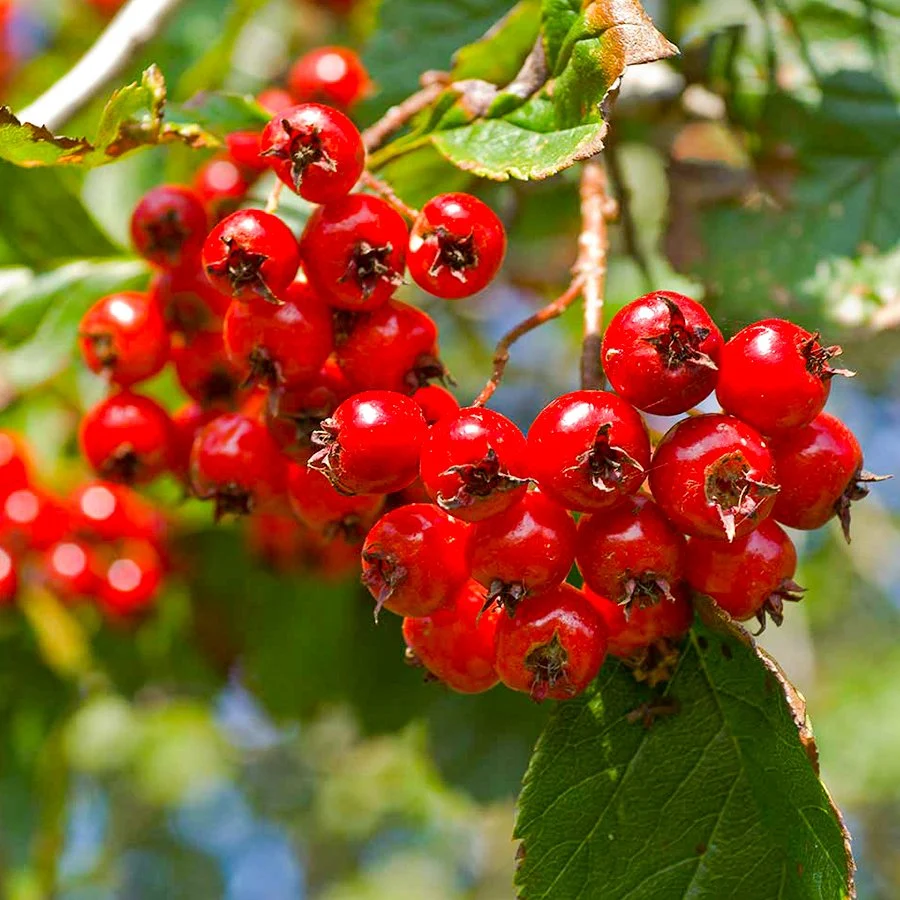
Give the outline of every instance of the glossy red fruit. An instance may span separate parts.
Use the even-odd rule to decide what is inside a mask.
[[[576,526],[570,513],[537,488],[528,492],[523,499],[512,507],[474,525],[473,534],[472,577],[487,589],[486,605],[498,604],[513,616],[525,598],[556,586],[567,577],[574,561]]]
[[[401,490],[413,482],[418,472],[420,447],[428,429],[419,407],[411,398],[390,391],[370,391],[357,394],[340,404],[333,416],[323,422],[321,429],[313,434],[312,441],[321,448],[309,461],[309,466],[324,473],[338,490],[349,494],[390,493]]]
[[[197,332],[189,341],[176,341],[171,354],[179,384],[187,395],[205,408],[232,409],[239,398],[244,374],[228,357],[221,332]],[[235,304],[238,308],[243,308],[244,304]]]
[[[469,581],[457,590],[450,603],[423,617],[408,617],[404,619],[402,629],[407,648],[407,663],[424,666],[430,675],[456,692],[465,693],[481,693],[497,685],[495,640],[499,618],[499,609],[489,609],[482,614],[484,588],[476,582]]]
[[[92,546],[80,540],[67,539],[59,542],[47,549],[42,558],[40,570],[41,576],[48,588],[60,597],[68,601],[93,596],[97,593],[100,582],[96,552]]]
[[[159,548],[165,544],[167,527],[165,518],[162,512],[139,494],[125,486],[95,480],[79,486],[69,497],[71,534],[92,540],[108,543],[128,538],[147,540]]]
[[[202,199],[196,192],[184,186],[175,184],[163,184],[149,190],[141,199],[133,211],[130,224],[132,241],[139,254],[163,268],[177,268],[194,259],[201,251],[208,229],[208,215]]]
[[[9,493],[0,506],[0,543],[16,553],[28,550],[43,550],[64,537],[69,526],[69,516],[67,508],[59,499],[43,489],[26,487]]]
[[[450,299],[468,297],[486,287],[495,277],[502,263],[506,248],[506,236],[504,226],[491,208],[475,197],[466,193],[446,193],[432,198],[422,209],[412,228],[407,259],[410,275],[421,288],[439,297]]]
[[[283,494],[286,486],[286,464],[264,424],[239,413],[230,413],[218,417],[203,428],[196,437],[191,455],[191,482],[195,495],[201,499],[214,501],[216,521],[225,514],[246,515],[266,507]]]
[[[856,437],[839,419],[827,413],[822,413],[809,424],[784,434],[772,440],[772,451],[782,487],[776,499],[773,516],[779,522],[798,529],[811,530],[822,526],[835,516],[839,518],[846,540],[850,541],[851,503],[867,496],[869,489],[867,485],[891,477],[875,475],[863,469],[863,452]]]
[[[172,431],[172,455],[171,468],[174,475],[186,483],[190,482],[190,458],[194,440],[201,429],[222,413],[221,409],[206,407],[192,400],[179,408],[171,417]]]
[[[560,396],[542,409],[528,432],[528,450],[531,473],[550,496],[569,509],[586,512],[604,510],[622,502],[625,497],[637,491],[646,476],[651,454],[649,438],[644,421],[631,405],[614,394],[602,391],[580,390]]]
[[[607,645],[606,629],[602,618],[580,591],[567,584],[561,584],[529,599],[520,606],[514,617],[502,616],[497,626],[496,645],[498,678],[509,688],[530,694],[537,703],[547,699],[569,699],[582,692],[597,675],[605,657]]]
[[[27,487],[31,480],[31,465],[28,452],[22,440],[15,433],[5,430],[0,430],[0,502],[12,491]]]
[[[338,308],[356,311],[372,310],[388,300],[402,282],[408,233],[405,221],[386,201],[370,195],[352,194],[327,206],[316,209],[308,221],[300,242],[304,266],[310,282],[326,302]]]
[[[261,132],[253,131],[237,131],[226,135],[225,143],[229,158],[235,165],[246,170],[248,174],[259,174],[263,172],[269,167],[267,160],[260,156],[260,146]]]
[[[728,544],[714,539],[692,538],[688,543],[686,559],[687,580],[694,589],[713,598],[721,608],[739,622],[757,617],[761,631],[765,629],[767,614],[776,625],[782,625],[785,601],[800,601],[803,589],[793,581],[797,562],[796,550],[787,534],[771,519],[764,522],[753,532]]]
[[[338,492],[325,475],[302,464],[295,463],[288,466],[288,494],[292,510],[299,521],[307,527],[329,540],[340,538],[349,543],[357,544],[362,541],[384,506],[384,494],[360,494],[349,496]]]
[[[412,396],[421,408],[426,421],[429,426],[448,418],[454,418],[458,415],[460,407],[459,402],[450,391],[440,385],[426,385],[417,389]]]
[[[831,380],[835,374],[850,375],[847,370],[831,368],[829,361],[842,352],[839,346],[822,347],[818,339],[818,333],[812,334],[794,323],[781,319],[766,319],[744,328],[726,343],[721,353],[716,395],[724,411],[743,420],[764,434],[773,434],[807,424],[822,411],[829,396]]]
[[[189,337],[200,331],[221,331],[223,320],[231,302],[231,297],[221,293],[212,286],[202,271],[198,260],[196,266],[173,271],[158,272],[151,281],[149,292],[152,300],[160,309],[169,331]]]
[[[420,468],[420,477],[431,499],[449,514],[473,523],[496,515],[521,501],[527,489],[529,478],[525,438],[515,424],[504,416],[491,410],[477,407],[468,407],[460,410],[457,416],[444,419],[433,426],[422,448]]]
[[[685,539],[666,518],[659,506],[646,496],[635,495],[613,511],[583,517],[579,520],[576,547],[576,560],[586,584],[599,594],[631,609],[653,604],[664,599],[672,600],[671,589],[684,578]]]
[[[172,448],[171,422],[165,410],[151,398],[124,390],[109,397],[85,413],[80,426],[79,441],[82,454],[94,470],[104,479],[127,484],[139,484],[151,481],[170,467]]]
[[[655,642],[665,639],[677,639],[688,631],[693,621],[693,611],[686,589],[681,583],[672,587],[670,598],[664,598],[655,603],[645,606],[633,606],[627,612],[625,607],[585,587],[584,594],[587,599],[603,618],[608,636],[608,648],[610,653],[621,658],[639,657]]]
[[[11,605],[15,602],[18,590],[18,579],[15,561],[9,552],[0,546],[0,607]]]
[[[260,153],[281,181],[309,202],[322,204],[332,202],[346,196],[357,183],[365,165],[365,153],[359,131],[349,118],[337,110],[317,103],[302,103],[279,112],[266,126],[261,136]]]
[[[79,327],[79,343],[85,363],[94,372],[105,375],[114,383],[124,387],[128,387],[153,376],[161,370],[169,358],[170,340],[161,308],[152,295],[135,292],[121,292],[101,298],[84,314]]]
[[[357,54],[349,48],[338,46],[324,46],[311,51],[301,57],[293,64],[287,79],[288,88],[296,103],[314,101],[346,109],[352,106],[369,92],[371,87],[367,70]]]
[[[459,590],[469,581],[471,564],[471,527],[465,523],[451,518],[431,504],[417,503],[399,507],[382,516],[367,535],[362,553],[362,581],[376,601],[376,621],[382,606],[401,616],[413,617],[426,616],[451,603]]]
[[[687,534],[732,540],[750,532],[771,513],[783,477],[778,477],[769,445],[757,431],[734,417],[716,414],[684,418],[669,430],[654,452],[649,475],[650,490],[665,514],[677,528]]]
[[[239,300],[249,301],[259,297],[276,305],[282,302],[282,296],[295,277],[299,267],[299,252],[297,243],[289,227],[278,217],[258,210],[249,209],[236,212],[226,218],[209,233],[203,249],[202,262],[208,278],[215,288]]]
[[[260,93],[257,97],[257,103],[265,110],[273,115],[293,105],[295,101],[289,92],[280,88],[267,88]]]
[[[284,386],[290,388],[303,384],[316,376],[332,351],[334,343],[331,311],[305,282],[296,281],[282,293],[283,302],[279,306],[233,303],[226,317],[224,327],[224,342],[229,357],[244,384],[256,384],[273,388]]]
[[[392,298],[372,312],[360,316],[349,335],[337,346],[336,361],[355,390],[390,390],[405,393],[412,393],[431,379],[444,378],[446,371],[439,357],[437,325],[431,317],[417,308]]]
[[[244,199],[252,186],[252,179],[248,178],[247,171],[227,157],[221,156],[208,161],[198,170],[194,178],[193,187],[208,209],[214,220],[233,212]]]
[[[155,604],[164,576],[164,569],[161,559],[152,545],[143,541],[128,541],[118,550],[102,571],[98,591],[98,602],[101,609],[108,615],[125,618],[136,617],[148,611]]]
[[[718,361],[723,342],[721,333],[704,308],[687,296],[667,291],[658,291],[637,299],[624,307],[612,318],[603,337],[601,357],[605,373],[615,391],[639,409],[654,414],[668,416],[685,412],[706,398],[716,386]]]

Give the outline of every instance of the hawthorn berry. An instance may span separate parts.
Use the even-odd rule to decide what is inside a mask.
[[[282,294],[294,280],[299,267],[299,252],[296,240],[289,227],[278,217],[259,210],[247,209],[235,212],[220,222],[208,235],[203,248],[202,263],[208,278],[215,288],[239,300],[249,301],[255,298],[261,298],[273,304],[280,304]]]
[[[781,481],[776,481],[776,469],[769,445],[755,429],[735,417],[717,414],[707,414],[682,419],[668,431],[654,452],[649,475],[650,490],[663,512],[678,529],[689,535],[734,539],[750,532],[771,513]]]
[[[173,271],[168,270],[157,273],[151,281],[149,292],[151,299],[161,311],[169,331],[181,334],[189,338],[199,331],[221,331],[223,321],[232,298],[215,289],[202,271],[198,262],[196,266]]]
[[[772,451],[782,487],[776,499],[773,516],[778,522],[798,529],[809,530],[821,527],[834,516],[838,516],[846,541],[850,542],[851,503],[867,496],[870,483],[884,480],[891,476],[878,476],[864,470],[862,449],[853,433],[837,418],[827,413],[821,413],[808,424],[780,435],[772,440]]]
[[[528,450],[531,473],[552,498],[569,509],[586,512],[606,510],[638,490],[645,478],[651,454],[648,432],[642,418],[628,402],[609,392],[589,390],[579,390],[559,396],[539,413],[528,432]]]
[[[339,46],[325,46],[313,50],[300,57],[293,65],[288,75],[287,86],[295,102],[302,103],[313,101],[348,109],[370,92],[370,80],[366,69],[359,57],[352,49]]]
[[[161,548],[166,540],[166,521],[160,510],[136,492],[122,485],[94,480],[80,486],[68,498],[71,531],[73,535],[108,543],[130,538],[146,540]]]
[[[459,403],[453,394],[442,386],[429,384],[419,388],[413,393],[412,397],[420,406],[426,421],[429,426],[448,418],[454,418],[459,412],[460,407]]]
[[[657,504],[647,496],[633,495],[617,509],[583,517],[579,520],[575,553],[577,564],[586,584],[599,594],[630,610],[643,607],[664,600],[672,600],[671,588],[683,579],[685,542],[683,536],[673,527]]]
[[[265,171],[269,166],[267,160],[260,155],[261,132],[253,131],[236,131],[228,134],[225,139],[225,143],[229,158],[237,166],[244,169],[248,174],[258,174]]]
[[[530,694],[537,703],[547,699],[569,699],[582,692],[598,673],[606,654],[607,642],[606,629],[602,618],[580,590],[564,583],[528,599],[519,607],[514,617],[502,616],[497,626],[496,641],[496,670],[499,678],[508,688]]]
[[[133,618],[145,613],[155,602],[164,577],[163,563],[154,547],[146,541],[133,540],[125,542],[101,571],[97,595],[98,604],[105,613],[116,618]]]
[[[400,214],[384,200],[367,194],[351,194],[326,206],[317,208],[310,217],[300,241],[300,248],[309,281],[326,302],[335,307],[355,311],[373,310],[390,298],[402,281],[408,237],[407,226]]]
[[[201,331],[185,342],[176,342],[172,351],[172,359],[178,381],[185,394],[205,408],[231,409],[238,398],[244,373],[228,358],[221,332]],[[239,308],[244,308],[244,304],[234,304]]]
[[[264,424],[240,413],[227,413],[216,418],[202,428],[196,436],[191,454],[191,482],[194,493],[200,499],[214,501],[216,522],[225,514],[247,515],[265,507],[284,494],[286,483],[286,464]]]
[[[456,692],[473,694],[484,692],[495,686],[498,680],[495,664],[497,658],[495,646],[499,617],[499,609],[492,609],[482,612],[484,589],[476,581],[468,581],[456,591],[451,601],[427,616],[407,617],[403,620],[402,631],[407,647],[406,656],[408,664],[423,666],[431,676]]]
[[[835,374],[849,375],[848,370],[831,368],[829,361],[842,352],[839,346],[822,347],[817,336],[784,319],[766,319],[742,329],[725,344],[721,352],[716,395],[724,411],[743,420],[764,434],[770,435],[807,424],[823,410],[829,394],[831,380]]]
[[[120,292],[101,298],[83,316],[79,329],[79,341],[85,363],[93,372],[105,375],[114,383],[124,387],[129,387],[158,373],[169,359],[170,339],[161,309],[153,295],[135,292]]]
[[[260,155],[272,168],[278,178],[303,198],[313,203],[330,203],[350,193],[361,175],[365,164],[365,153],[359,131],[349,118],[337,110],[317,103],[302,103],[279,112],[266,126],[260,141]]]
[[[233,212],[250,190],[252,179],[248,178],[246,170],[227,157],[220,156],[206,162],[195,174],[193,185],[194,189],[201,198],[214,220]]]
[[[567,510],[538,489],[529,490],[519,503],[473,525],[472,577],[487,589],[486,605],[498,604],[513,616],[525,598],[559,584],[567,577],[574,561],[576,528],[574,520]]]
[[[506,236],[504,226],[491,208],[474,196],[464,193],[446,193],[432,198],[422,209],[411,230],[407,259],[410,276],[424,290],[441,298],[456,299],[470,296],[486,287],[496,275],[502,263],[506,248]]]
[[[47,491],[40,488],[25,487],[8,493],[0,506],[0,543],[13,551],[44,550],[65,536],[69,526],[69,515],[65,504]]]
[[[41,576],[48,588],[61,598],[68,601],[96,595],[99,585],[98,563],[95,550],[88,543],[70,538],[59,542],[47,549],[42,558],[40,570]]]
[[[428,429],[418,404],[409,397],[391,391],[370,391],[357,394],[342,402],[331,417],[323,421],[320,429],[312,435],[312,442],[322,448],[309,459],[309,466],[324,473],[338,490],[347,494],[390,493],[401,490],[413,482],[418,472],[420,448]]]
[[[605,373],[614,390],[637,408],[646,412],[666,416],[684,413],[707,397],[716,385],[718,360],[723,343],[722,334],[704,308],[692,299],[674,292],[657,291],[637,299],[626,305],[612,318],[603,337],[601,357]]]
[[[295,100],[287,90],[275,87],[263,89],[257,97],[257,103],[266,111],[273,115],[295,104]]]
[[[518,427],[504,416],[491,410],[478,407],[462,408],[456,416],[443,419],[433,426],[422,448],[420,468],[420,477],[431,499],[452,516],[471,522],[483,520],[504,511],[522,500],[529,484],[526,441]]]
[[[0,607],[12,605],[15,601],[18,589],[18,577],[14,559],[7,550],[0,546]]]
[[[208,229],[208,216],[202,198],[194,191],[184,186],[175,184],[163,184],[148,191],[139,201],[132,214],[130,225],[132,241],[139,254],[158,266],[173,269],[195,259],[201,251]]]
[[[471,564],[471,527],[462,521],[454,519],[433,505],[425,503],[414,503],[394,509],[381,517],[367,535],[362,552],[362,581],[376,601],[375,620],[383,606],[398,615],[409,617],[427,616],[452,602],[457,593],[469,580]]]
[[[171,417],[172,435],[172,448],[171,469],[173,474],[185,483],[190,482],[190,458],[194,440],[201,429],[221,414],[221,410],[202,405],[194,400],[181,406]]]
[[[27,487],[31,480],[31,465],[27,449],[17,435],[10,431],[0,430],[0,502],[12,491]]]

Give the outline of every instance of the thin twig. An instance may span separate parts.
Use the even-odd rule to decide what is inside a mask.
[[[168,18],[185,0],[129,0],[76,65],[44,93],[16,116],[21,121],[45,126],[52,131],[60,128],[95,97],[124,69],[129,65],[143,46],[160,32]]]
[[[366,170],[361,176],[360,180],[362,184],[382,197],[402,215],[414,222],[419,214],[418,210],[408,205],[397,195],[389,184]]]
[[[362,138],[367,152],[372,152],[382,145],[385,140],[405,125],[410,119],[433,103],[443,91],[446,85],[446,74],[434,72],[423,75],[423,87],[400,103],[388,109],[382,118],[363,131]]]
[[[273,186],[268,196],[265,208],[265,212],[271,214],[276,213],[279,207],[281,195],[284,185],[283,181],[277,180]]]

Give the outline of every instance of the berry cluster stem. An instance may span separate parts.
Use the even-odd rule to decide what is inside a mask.
[[[277,211],[280,204],[281,193],[284,186],[283,182],[279,181],[276,181],[268,196],[265,208],[265,212],[269,214],[275,214]]]
[[[382,197],[402,215],[411,221],[415,221],[419,214],[418,210],[408,205],[399,197],[388,183],[365,169],[360,178],[360,183]]]
[[[400,103],[388,109],[384,116],[362,132],[362,138],[366,151],[370,153],[377,149],[393,134],[399,130],[417,114],[431,105],[443,91],[446,85],[446,74],[438,72],[425,72],[422,76],[423,87]]]

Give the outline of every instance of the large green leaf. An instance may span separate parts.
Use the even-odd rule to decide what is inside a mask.
[[[524,900],[587,897],[647,900],[688,897],[840,898],[852,896],[852,863],[842,822],[816,772],[815,751],[802,699],[786,682],[776,666],[733,633],[696,625],[674,674],[662,693],[638,683],[621,663],[609,662],[586,697],[560,705],[536,747],[520,800],[516,836],[523,841],[524,858],[516,878]],[[668,714],[653,721],[645,718],[646,705],[660,705]]]

